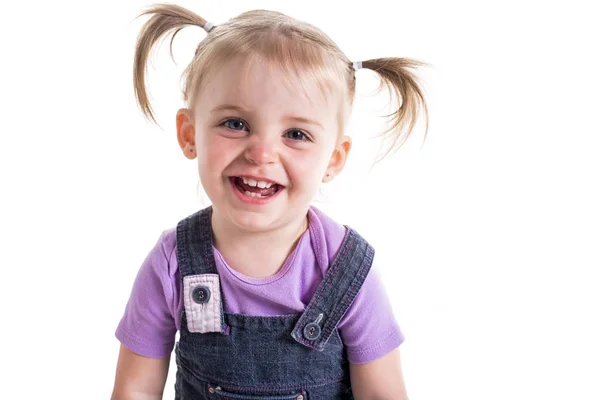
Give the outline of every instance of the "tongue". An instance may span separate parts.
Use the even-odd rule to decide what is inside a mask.
[[[259,194],[262,196],[269,196],[274,194],[277,190],[277,185],[274,185],[269,188],[262,188],[250,186],[246,184],[244,184],[242,180],[238,178],[236,178],[236,183],[243,191],[247,191]]]

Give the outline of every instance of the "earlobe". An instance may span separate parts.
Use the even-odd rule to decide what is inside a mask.
[[[176,120],[177,138],[181,149],[182,149],[185,157],[189,159],[193,159],[196,157],[195,138],[195,128],[193,122],[193,120],[190,115],[190,110],[186,108],[183,108],[177,111]]]

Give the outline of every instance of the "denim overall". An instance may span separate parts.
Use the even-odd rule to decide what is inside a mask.
[[[375,251],[358,233],[348,227],[338,254],[305,310],[299,314],[279,316],[253,316],[223,312],[221,293],[214,257],[211,222],[212,206],[194,213],[177,224],[177,259],[183,282],[184,307],[181,317],[180,337],[175,349],[177,366],[175,389],[177,400],[237,399],[242,400],[315,400],[353,399],[350,382],[349,367],[344,347],[337,329],[338,324],[354,300],[370,269]]]

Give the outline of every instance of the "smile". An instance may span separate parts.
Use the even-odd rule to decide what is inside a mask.
[[[229,179],[232,184],[234,190],[240,199],[246,203],[253,204],[263,204],[275,197],[284,187],[284,186],[274,182],[266,180],[256,180],[252,178],[243,177],[239,177],[230,177]]]

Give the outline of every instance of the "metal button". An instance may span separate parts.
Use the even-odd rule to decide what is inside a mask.
[[[297,396],[296,400],[303,400],[304,398],[304,396],[302,395],[298,395],[300,396]]]
[[[303,331],[303,333],[306,339],[310,340],[314,340],[319,338],[321,334],[321,329],[320,327],[317,323],[313,322],[306,325]]]
[[[201,304],[208,302],[210,298],[210,291],[208,287],[204,286],[198,286],[196,287],[195,287],[192,293],[192,297],[195,302]]]
[[[214,394],[215,393],[215,389],[213,387],[209,387],[208,391],[209,391],[210,394]]]

